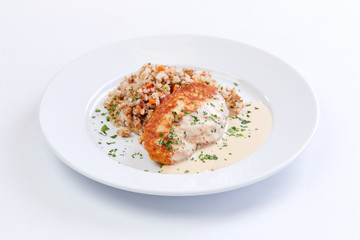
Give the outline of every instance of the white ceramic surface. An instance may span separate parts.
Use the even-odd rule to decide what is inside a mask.
[[[40,123],[45,136],[51,147],[58,157],[75,170],[95,180],[114,187],[136,192],[160,195],[199,195],[225,191],[249,185],[270,176],[287,166],[308,144],[316,128],[318,120],[318,107],[314,93],[306,82],[295,70],[279,59],[263,51],[241,43],[212,37],[184,35],[166,35],[134,39],[112,44],[96,50],[79,58],[64,68],[49,84],[42,98],[40,109]],[[96,146],[89,132],[89,124],[90,114],[103,95],[106,86],[113,84],[119,77],[135,71],[148,62],[170,65],[182,65],[206,68],[230,77],[225,77],[221,81],[239,81],[242,97],[265,102],[269,106],[273,114],[273,130],[268,140],[261,149],[248,158],[230,167],[207,173],[188,175],[169,175],[147,172],[114,161]]]

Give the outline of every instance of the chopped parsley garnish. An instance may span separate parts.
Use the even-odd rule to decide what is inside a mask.
[[[108,153],[109,156],[116,157],[116,153],[118,149],[111,149]]]
[[[240,130],[240,129],[234,126],[230,128],[225,133],[230,136],[237,136],[235,137],[243,136],[243,134],[237,132],[241,131]]]
[[[189,115],[194,118],[194,119],[195,124],[196,122],[200,121],[197,116],[193,115]]]
[[[101,111],[97,108],[96,110],[95,108],[95,112],[99,112]]]
[[[213,107],[214,107],[216,106],[212,103],[209,104]]]
[[[251,122],[251,121],[246,120],[242,120],[241,123],[242,124],[247,124]]]
[[[186,111],[185,114],[190,114],[191,112],[190,111]]]
[[[210,116],[208,117],[216,123],[218,123],[213,116]]]
[[[185,170],[184,173],[189,173],[189,170]]]
[[[237,85],[239,84],[234,82],[234,85],[237,86],[239,86]]]
[[[101,129],[101,132],[105,134],[106,135],[107,135],[106,131],[110,130],[109,129],[106,124],[104,124]]]
[[[170,153],[171,151],[171,147],[170,143],[172,142],[169,141],[166,143],[167,149]]]
[[[214,155],[204,154],[201,152],[200,156],[199,154],[199,159],[203,162],[205,162],[205,160],[216,160],[218,159],[217,155],[213,154]]]
[[[135,152],[137,153],[133,153],[132,156],[131,154],[132,158],[135,158],[136,155],[139,155],[141,160],[142,158],[143,160],[143,155],[139,152]]]
[[[159,135],[160,137],[164,137],[162,136],[165,134],[161,133]]]
[[[248,107],[252,105],[251,104],[247,104],[244,106]]]
[[[107,116],[106,119],[108,121],[110,121],[110,116]]]
[[[131,102],[133,102],[137,100],[138,96],[138,94],[136,94],[136,95],[132,100]]]
[[[106,142],[107,145],[115,144],[115,142]]]
[[[158,144],[161,146],[166,144],[165,143],[164,138],[163,140],[162,138],[158,140]]]
[[[256,111],[257,110],[260,109],[258,107],[254,107]]]
[[[109,136],[112,138],[115,139],[117,136],[118,135]]]

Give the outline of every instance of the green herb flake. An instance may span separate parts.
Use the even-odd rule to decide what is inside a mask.
[[[165,134],[161,133],[159,135],[160,137],[164,137],[162,136]]]
[[[106,135],[107,135],[106,131],[110,130],[109,129],[106,124],[104,124],[101,129],[101,133],[102,132]]]
[[[115,139],[117,136],[118,135],[109,136],[112,138]]]
[[[163,140],[162,138],[158,140],[158,144],[161,146],[166,144],[165,143],[164,138]]]
[[[136,95],[132,100],[131,102],[133,102],[137,100],[138,96],[138,94],[136,94]]]
[[[208,117],[216,123],[218,123],[214,118],[213,116],[210,116]]]
[[[185,170],[184,173],[189,173],[189,170]]]
[[[108,121],[110,121],[110,116],[107,116],[106,119]]]
[[[95,112],[99,112],[101,111],[97,108],[96,110],[95,108]]]
[[[239,86],[237,85],[239,84],[234,82],[234,85],[237,86]]]
[[[200,156],[199,154],[199,159],[203,162],[205,162],[205,160],[216,160],[218,159],[217,155],[213,154],[214,155],[204,154],[201,152]]]
[[[216,106],[212,103],[209,104],[213,107],[214,107]]]

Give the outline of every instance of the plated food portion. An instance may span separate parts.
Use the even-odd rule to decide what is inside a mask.
[[[224,98],[218,92],[217,88],[201,83],[191,83],[169,95],[159,106],[149,120],[145,127],[144,137],[144,145],[151,159],[166,165],[171,165],[189,159],[196,150],[203,147],[217,142],[223,136],[227,118],[229,114]]]
[[[158,107],[163,99],[178,89],[186,86],[191,83],[203,83],[217,88],[222,97],[226,100],[226,104],[231,113],[237,114],[241,111],[242,101],[234,89],[226,89],[221,86],[212,78],[210,73],[206,71],[198,73],[193,69],[185,68],[181,68],[174,66],[157,65],[148,63],[142,66],[140,70],[123,79],[115,90],[109,93],[108,97],[103,104],[107,108],[111,118],[110,120],[116,127],[121,126],[125,127],[131,131],[141,136],[143,134],[145,125],[150,118],[156,107]],[[123,136],[128,135],[129,131],[126,131]]]
[[[127,138],[133,133],[139,135],[139,141],[146,150],[152,160],[159,163],[159,172],[172,174],[189,173],[197,173],[214,170],[228,166],[245,158],[258,149],[265,141],[271,132],[272,120],[270,111],[266,106],[260,103],[248,103],[244,104],[235,87],[231,88],[221,86],[212,76],[210,72],[204,71],[198,72],[194,69],[173,66],[159,65],[149,63],[142,66],[140,70],[124,78],[119,84],[116,89],[110,92],[103,105],[107,112],[107,118],[117,130],[117,135]],[[150,161],[147,157],[142,161]]]

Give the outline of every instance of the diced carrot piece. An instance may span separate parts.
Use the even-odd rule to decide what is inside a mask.
[[[149,103],[151,104],[155,104],[156,103],[156,99],[151,99],[153,98],[149,99]]]
[[[139,108],[136,110],[139,115],[142,109],[140,108]]]
[[[153,87],[154,86],[151,82],[150,84],[147,84],[146,87],[148,89]]]
[[[165,66],[160,66],[157,68],[157,72],[165,71]]]

